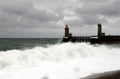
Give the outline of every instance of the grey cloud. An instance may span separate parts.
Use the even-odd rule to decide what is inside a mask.
[[[52,12],[53,11],[50,12],[44,9],[45,10],[39,9],[34,8],[33,3],[32,5],[31,1],[25,0],[26,1],[21,0],[17,0],[11,1],[12,0],[8,1],[4,1],[2,0],[0,6],[1,11],[8,13],[12,15],[13,14],[20,16],[22,16],[26,18],[34,19],[42,21],[57,21],[62,19],[64,17],[58,13]]]
[[[0,0],[0,9],[5,12],[7,12],[13,14],[20,14],[18,15],[22,14],[26,13],[26,12],[30,10],[28,9],[32,8],[32,5],[31,0]]]
[[[76,1],[83,2],[89,3],[94,2],[105,2],[109,0],[78,0]]]
[[[83,25],[82,20],[79,18],[74,19],[66,20],[67,23],[72,27],[84,26]]]
[[[72,0],[68,1],[54,0],[53,1],[47,0],[6,0],[0,0],[0,37],[45,37],[49,36],[50,37],[62,37],[64,33],[64,24],[67,23],[70,27],[71,31],[77,34],[85,34],[87,35],[94,31],[96,29],[96,25],[97,23],[101,23],[105,26],[105,32],[107,28],[107,30],[113,29],[116,31],[108,31],[106,32],[118,33],[119,29],[115,29],[114,27],[118,28],[119,22],[120,21],[115,19],[119,19],[120,13],[119,7],[120,3],[120,1],[118,0],[74,0],[72,3]],[[92,27],[89,29],[87,28]],[[80,29],[84,29],[85,30],[82,30]],[[79,27],[80,30],[79,30],[78,30]]]
[[[97,23],[104,23],[108,21],[107,18],[115,18],[120,16],[120,11],[119,7],[120,5],[120,1],[118,0],[113,0],[115,1],[111,0],[106,0],[108,1],[99,0],[101,1],[97,0],[92,0],[93,1],[89,2],[91,0],[88,1],[89,0],[84,0],[88,2],[87,3],[85,2],[84,1],[82,7],[76,9],[75,11],[78,16],[82,18],[83,22],[84,23],[90,25],[88,24],[93,24],[93,25]],[[102,16],[103,16],[103,18],[99,18]],[[83,0],[79,0],[81,1]]]
[[[58,21],[63,19],[63,16],[58,14],[58,13],[49,12],[46,10],[40,10],[34,9],[30,11],[26,16],[30,18],[35,19],[42,21]]]
[[[99,18],[99,16],[97,15],[92,15],[89,14],[81,16],[82,18],[82,20],[84,24],[93,25],[95,24],[107,22],[107,20],[103,17],[104,18]]]
[[[51,11],[53,10],[43,9],[36,9],[34,6],[32,1],[30,0],[0,0],[0,37],[36,37],[34,36],[40,37],[38,36],[43,36],[42,32],[46,32],[45,30],[43,31],[43,29],[49,30],[47,29],[54,29],[52,28],[56,29],[60,28],[60,25],[57,24],[59,21],[63,19],[63,15],[60,14],[62,13]],[[49,35],[49,33],[45,33],[47,34],[44,36]]]
[[[115,16],[119,15],[120,11],[119,7],[120,5],[119,6],[120,2],[120,1],[114,0],[116,1],[110,1],[112,0],[102,3],[99,2],[95,3],[84,4],[82,7],[77,9],[78,13],[83,14],[89,14],[102,15],[111,16]]]

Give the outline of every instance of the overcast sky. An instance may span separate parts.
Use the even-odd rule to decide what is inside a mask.
[[[100,23],[103,25],[103,31],[104,33],[112,35],[112,34],[116,35],[120,35],[120,10],[120,0],[0,0],[0,38],[4,37],[15,38],[19,38],[17,37],[24,38],[29,38],[34,37],[32,38],[51,37],[63,37],[65,24],[68,24],[70,28],[70,30],[75,36],[88,35],[96,35],[97,31],[97,24]]]

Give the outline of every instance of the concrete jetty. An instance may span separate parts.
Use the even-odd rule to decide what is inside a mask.
[[[102,25],[100,24],[98,24],[98,34],[94,36],[72,36],[72,33],[69,32],[69,28],[67,24],[65,27],[65,34],[63,38],[62,42],[90,42],[92,44],[97,44],[95,43],[102,44],[120,44],[120,35],[104,35],[106,34],[102,32]]]

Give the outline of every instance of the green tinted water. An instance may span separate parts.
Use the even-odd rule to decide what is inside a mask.
[[[2,51],[14,49],[20,49],[31,48],[37,46],[45,46],[49,44],[55,44],[61,39],[55,38],[0,38],[0,51]]]

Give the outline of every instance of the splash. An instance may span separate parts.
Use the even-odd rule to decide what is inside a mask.
[[[120,61],[119,63],[120,57],[120,48],[112,47],[105,45],[92,45],[85,43],[63,43],[65,44],[60,44],[50,45],[46,47],[40,47],[40,46],[32,48],[33,49],[17,50],[1,51],[0,54],[0,79],[79,79],[86,76],[90,75],[90,74],[102,72],[115,70],[119,70],[120,68]]]

